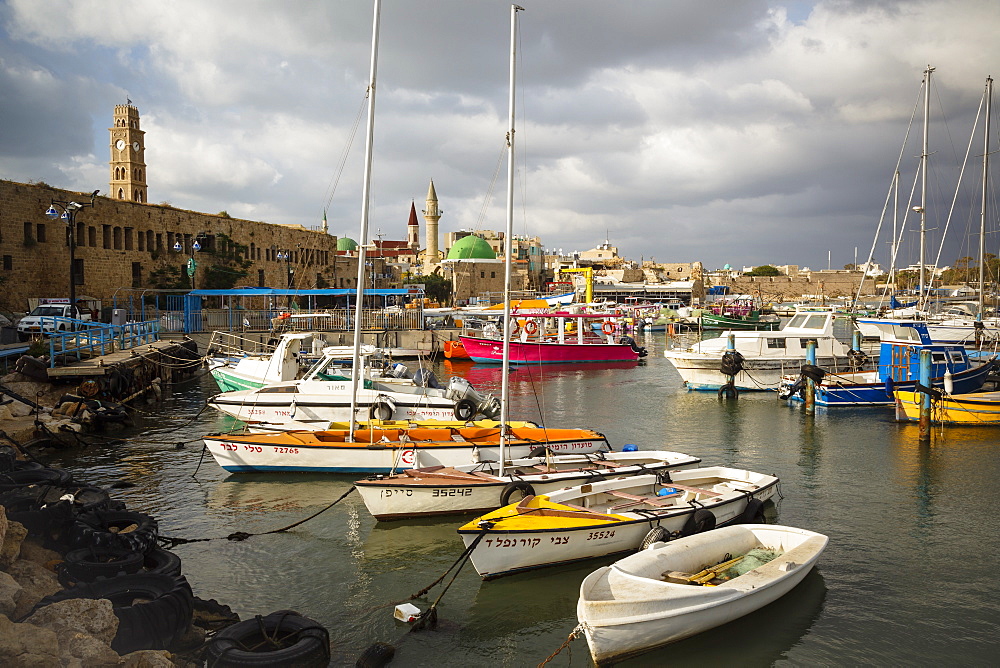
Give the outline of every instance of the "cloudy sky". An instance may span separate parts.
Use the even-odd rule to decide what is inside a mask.
[[[539,236],[547,249],[586,250],[608,239],[627,257],[721,265],[796,264],[823,269],[866,259],[901,155],[900,200],[907,203],[920,150],[922,70],[933,65],[927,210],[928,248],[936,249],[956,190],[956,166],[965,155],[988,74],[1000,72],[1000,3],[995,0],[648,0],[522,0],[519,27],[515,233]],[[0,0],[0,178],[79,190],[108,189],[109,131],[114,106],[132,99],[146,132],[149,202],[276,223],[318,225],[327,206],[331,233],[359,237],[365,132],[364,97],[369,73],[373,8],[372,0],[130,0]],[[504,229],[506,177],[503,149],[507,124],[510,3],[498,0],[382,0],[370,231],[402,240],[411,202],[420,209],[432,178],[444,212],[440,230]],[[968,227],[978,229],[979,197],[973,173],[970,192],[959,196],[942,263],[968,252]],[[918,226],[912,216],[905,224],[902,264],[914,262]],[[888,235],[877,243],[877,260],[887,263]],[[982,138],[971,152],[981,162]],[[903,142],[916,109],[916,124]]]

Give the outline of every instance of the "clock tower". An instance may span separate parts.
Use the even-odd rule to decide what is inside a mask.
[[[138,109],[129,102],[125,105],[116,105],[114,111],[114,127],[110,128],[110,165],[111,169],[110,192],[111,198],[136,202],[147,202],[146,167],[144,159],[144,132],[140,130]]]

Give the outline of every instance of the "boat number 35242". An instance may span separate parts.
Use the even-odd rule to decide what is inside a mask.
[[[452,488],[454,489],[436,489],[432,490],[432,496],[436,497],[470,496],[472,493],[472,488],[462,488],[458,489]]]

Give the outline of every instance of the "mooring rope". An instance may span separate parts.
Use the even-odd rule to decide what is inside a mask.
[[[544,660],[538,664],[538,668],[542,668],[563,650],[569,647],[570,643],[578,637],[583,631],[582,625],[577,625],[571,632],[563,643],[550,655]]]

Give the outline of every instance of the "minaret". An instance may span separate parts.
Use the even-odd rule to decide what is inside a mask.
[[[426,242],[425,257],[427,262],[433,264],[437,264],[440,260],[438,248],[438,223],[443,212],[438,207],[438,200],[434,186],[433,179],[430,183],[426,201],[426,208],[423,212],[426,223]]]
[[[419,227],[415,208],[415,204],[412,200],[407,227],[407,235],[408,245],[411,250],[415,255],[419,248]]]
[[[147,202],[146,166],[144,159],[144,132],[140,130],[138,109],[128,99],[128,104],[114,106],[114,127],[109,128],[110,135],[111,175],[109,195],[114,199],[141,202]]]
[[[322,234],[328,234],[328,227],[327,212],[325,208],[324,209],[322,223]]]

